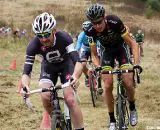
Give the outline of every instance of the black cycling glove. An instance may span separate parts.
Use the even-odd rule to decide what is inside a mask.
[[[99,66],[95,68],[95,71],[98,72],[102,70],[102,68],[103,67]]]
[[[141,66],[139,65],[134,65],[133,70],[139,69],[138,70],[139,74],[142,73],[143,70]]]

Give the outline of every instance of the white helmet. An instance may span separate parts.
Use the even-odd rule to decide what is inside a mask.
[[[88,29],[91,24],[91,22],[90,21],[86,21],[82,23],[82,28],[84,31]]]
[[[49,14],[45,12],[37,16],[33,22],[32,23],[32,28],[35,34],[36,32],[36,34],[39,33],[50,32],[52,30],[56,27],[56,21],[53,15],[51,14]]]

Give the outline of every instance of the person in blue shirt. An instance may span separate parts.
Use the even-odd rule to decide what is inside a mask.
[[[87,62],[82,62],[83,66],[83,72],[85,76],[85,86],[87,87],[89,86],[88,81],[88,76],[89,78],[88,74],[87,61],[90,57],[91,60],[91,54],[89,44],[87,35],[85,34],[85,30],[90,26],[92,26],[92,23],[89,21],[85,21],[84,23],[83,21],[82,27],[83,31],[79,34],[77,41],[76,47],[75,48],[79,54],[80,59],[81,61],[85,61]],[[97,52],[100,57],[100,43],[97,39],[96,41],[97,47]],[[98,88],[98,90],[101,94],[103,92],[102,88]]]
[[[75,48],[79,54],[81,60],[88,60],[90,56],[90,52],[89,48],[88,39],[84,31],[85,29],[90,23],[89,21],[85,21],[82,25],[82,27],[83,31],[78,35],[76,46]],[[87,65],[87,62],[83,62],[82,64],[84,64],[83,67],[83,72],[85,76],[85,86],[88,87],[88,69],[86,65]]]

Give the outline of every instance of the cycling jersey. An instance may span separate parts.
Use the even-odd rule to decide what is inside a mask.
[[[77,40],[76,49],[79,53],[80,57],[81,60],[86,59],[90,58],[88,57],[91,56],[90,49],[89,45],[88,38],[84,31],[82,31],[79,35]],[[97,50],[98,56],[100,53],[100,47],[99,49],[100,44],[99,41],[96,40]]]
[[[77,42],[76,45],[76,49],[79,53],[82,47],[84,49],[85,47],[85,51],[89,51],[89,46],[87,36],[86,36],[84,31],[82,31],[78,36]]]
[[[95,43],[96,39],[97,40],[100,42],[101,56],[102,60],[102,64],[103,66],[107,65],[108,66],[112,66],[112,68],[114,64],[114,60],[116,57],[119,61],[120,65],[129,63],[129,52],[127,48],[127,46],[124,41],[123,38],[124,37],[127,35],[128,35],[128,31],[122,21],[116,16],[112,15],[109,15],[105,17],[105,21],[107,26],[106,27],[103,32],[99,33],[93,28],[93,25],[88,28],[85,32],[88,37],[88,41],[90,45],[96,44]]]
[[[144,34],[142,33],[137,33],[135,36],[136,42],[139,43],[143,43],[144,39]]]
[[[26,60],[24,65],[24,69],[23,73],[28,75],[31,73],[33,64],[35,59],[36,54],[37,55],[40,55],[42,58],[41,74],[41,78],[52,77],[54,77],[50,75],[57,75],[57,73],[72,73],[74,68],[74,65],[72,65],[74,61],[72,60],[78,60],[78,55],[74,48],[73,40],[72,39],[69,34],[63,31],[60,30],[55,33],[53,46],[48,48],[44,46],[43,45],[37,37],[33,38],[29,44],[26,51]],[[67,71],[69,72],[66,72]]]

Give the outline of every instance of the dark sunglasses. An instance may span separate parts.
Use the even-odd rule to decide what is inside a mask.
[[[102,19],[98,21],[93,22],[95,21],[90,22],[93,24],[96,25],[98,24],[101,24],[104,19]]]
[[[49,38],[51,34],[52,33],[50,33],[46,32],[48,33],[43,33],[35,35],[38,36],[36,37],[40,39],[43,38]]]

